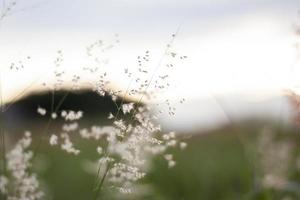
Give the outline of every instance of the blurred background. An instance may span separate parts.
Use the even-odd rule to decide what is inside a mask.
[[[300,199],[299,120],[299,102],[298,91],[300,83],[299,52],[299,16],[300,2],[296,0],[172,0],[156,1],[117,0],[109,1],[89,0],[83,1],[71,0],[1,0],[0,36],[1,102],[3,106],[4,131],[9,135],[6,139],[7,144],[12,144],[26,130],[31,130],[35,138],[41,133],[47,121],[36,113],[37,106],[50,109],[54,98],[55,106],[64,98],[60,110],[82,110],[85,116],[80,125],[84,128],[94,124],[107,125],[106,117],[111,112],[116,112],[116,106],[109,95],[102,97],[91,91],[101,76],[107,77],[107,90],[119,92],[118,105],[123,101],[138,102],[140,95],[127,95],[129,90],[138,89],[139,85],[131,81],[143,66],[149,72],[143,78],[151,82],[149,90],[154,89],[157,80],[161,80],[166,88],[162,92],[156,93],[154,99],[143,99],[140,103],[156,105],[155,113],[160,112],[159,117],[163,131],[175,131],[188,145],[184,151],[172,149],[177,165],[170,170],[163,159],[157,157],[153,160],[150,172],[141,184],[141,193],[136,196],[124,196],[112,197],[107,194],[106,199],[155,199],[159,200],[232,199],[247,199],[278,200]],[[77,140],[78,144],[86,152],[77,157],[68,156],[46,145],[42,147],[35,165],[48,191],[50,199],[88,199],[93,196],[90,192],[94,179],[86,158],[96,159],[95,145]],[[139,57],[150,56],[149,63],[140,65]],[[51,125],[51,130],[56,131],[62,122],[58,121]],[[56,86],[60,88],[59,92],[52,93]],[[169,115],[170,106],[176,115]]]

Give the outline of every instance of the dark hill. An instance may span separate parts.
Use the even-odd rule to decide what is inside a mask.
[[[20,127],[26,128],[30,128],[32,125],[32,123],[37,124],[44,124],[49,117],[51,112],[50,113],[52,106],[54,111],[59,104],[58,114],[62,110],[71,110],[78,111],[80,110],[84,112],[84,120],[87,120],[91,122],[97,119],[107,117],[110,112],[115,113],[117,112],[117,105],[119,106],[123,100],[120,98],[114,103],[110,95],[106,95],[103,97],[94,92],[88,91],[73,92],[63,91],[58,91],[53,97],[52,93],[44,93],[31,95],[11,104],[9,104],[4,107],[5,111],[3,115],[4,119],[4,125],[5,129],[12,130],[16,130]],[[37,113],[38,106],[45,108],[47,112],[46,116],[42,116]],[[52,103],[52,99],[54,99],[54,103]]]

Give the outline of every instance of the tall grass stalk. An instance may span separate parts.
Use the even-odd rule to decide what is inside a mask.
[[[178,34],[181,28],[181,24],[180,24],[177,29],[175,33],[175,34],[172,35],[171,41],[169,41],[160,58],[157,65],[154,70],[149,79],[149,81],[145,89],[137,103],[137,105],[141,103],[145,94],[149,88],[157,72],[161,66],[164,59],[175,40],[175,38]],[[107,176],[111,167],[111,163],[109,162],[103,175],[99,180],[99,184],[97,186],[97,179],[95,182],[94,186],[96,186],[96,190],[94,200],[98,199],[104,183],[105,179]],[[135,76],[133,76],[130,81],[124,94],[120,104],[119,107],[116,103],[117,111],[115,118],[117,120],[120,114],[122,106],[129,91],[132,83],[135,78]],[[130,117],[129,122],[132,122],[137,111],[137,109],[134,109]],[[98,169],[97,171],[97,175],[96,180],[98,177],[98,175],[100,171],[101,164],[99,163]],[[124,133],[125,135],[128,129],[128,126],[126,126],[126,129],[125,129]],[[107,156],[107,154],[104,155]]]
[[[108,163],[106,167],[106,169],[102,177],[99,181],[97,188],[95,192],[94,200],[97,200],[100,196],[102,187],[104,183],[105,179],[106,178],[108,174],[110,169],[111,169],[111,163]]]
[[[251,170],[253,178],[252,191],[248,192],[250,193],[254,193],[258,190],[259,190],[257,182],[258,178],[258,174],[256,173],[258,166],[258,165],[253,157],[254,156],[255,156],[252,150],[253,150],[250,145],[249,147],[249,141],[248,143],[247,138],[244,137],[243,132],[241,135],[241,130],[243,130],[243,129],[239,127],[237,123],[235,123],[235,122],[229,111],[227,111],[226,107],[218,97],[214,94],[212,94],[212,96],[214,100],[219,106],[233,128],[232,127],[233,131],[242,147],[243,153],[245,158],[251,166],[252,170]]]
[[[2,72],[0,72],[0,125],[1,143],[1,150],[2,168],[2,175],[6,176],[6,151],[5,138],[5,134],[3,126],[4,124],[3,120],[4,110],[3,100],[2,87]],[[6,200],[8,195],[4,194],[3,195],[4,200]]]

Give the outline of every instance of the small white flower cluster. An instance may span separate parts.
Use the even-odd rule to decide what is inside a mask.
[[[51,112],[51,117],[52,119],[56,119],[57,117],[57,113],[53,112],[52,114]]]
[[[107,135],[119,135],[120,131],[114,127],[110,126],[102,126],[104,127],[97,126],[93,126],[89,129],[91,130],[85,129],[81,129],[79,132],[80,136],[85,139],[93,139],[98,140]]]
[[[5,194],[7,193],[8,180],[9,182],[8,178],[3,175],[1,176],[0,177],[0,193]]]
[[[6,155],[7,163],[7,176],[0,176],[0,192],[7,195],[7,200],[36,200],[41,199],[44,193],[40,189],[39,183],[36,177],[36,174],[28,171],[31,166],[31,160],[33,156],[32,152],[28,150],[29,146],[30,146],[32,141],[30,132],[25,132],[25,136],[20,140],[18,142],[10,152]]]
[[[65,124],[63,125],[62,130],[66,132],[69,132],[77,130],[79,126],[77,122],[73,122],[75,123]]]
[[[127,130],[128,129],[124,121],[122,120],[116,120],[112,123],[116,126],[117,129],[121,130],[121,132]]]
[[[53,133],[50,137],[49,142],[51,146],[57,145],[58,143],[58,136],[54,134]]]
[[[165,154],[164,158],[168,161],[168,165],[170,168],[175,166],[176,162],[174,161],[173,156],[172,154]]]
[[[177,144],[177,140],[175,138],[175,132],[171,132],[167,134],[164,134],[162,138],[163,138],[164,141],[166,141],[166,145],[172,147],[176,146]],[[187,146],[188,145],[184,142],[180,142],[179,145],[180,149],[185,149]]]
[[[60,145],[61,149],[71,154],[78,155],[80,152],[80,150],[76,149],[73,144],[68,133],[76,131],[80,125],[75,121],[81,119],[83,115],[83,112],[81,111],[67,111],[63,110],[62,112],[61,110],[61,117],[66,121],[71,121],[62,125],[62,132],[61,132],[58,137],[56,134],[52,134],[49,139],[49,143],[51,146]],[[58,141],[60,140],[61,142]]]
[[[42,115],[42,116],[46,115],[46,109],[43,108],[39,106],[37,109],[38,114]]]
[[[127,104],[123,104],[122,107],[122,111],[123,109],[124,114],[129,113],[134,109],[134,103],[129,103]]]
[[[110,81],[106,80],[107,73],[105,72],[101,75],[100,76],[100,77],[98,81],[94,84],[94,86],[93,90],[99,94],[101,96],[105,96],[108,86],[110,83]]]
[[[73,143],[70,138],[69,134],[66,132],[62,132],[60,135],[60,141],[61,139],[60,145],[61,149],[67,152],[68,153],[76,155],[78,155],[80,152],[81,151],[75,148]],[[52,146],[59,145],[59,137],[57,135],[53,134],[52,134],[49,139],[49,144]]]
[[[123,193],[124,194],[131,194],[132,193],[132,189],[131,188],[119,187],[119,192]]]
[[[61,117],[63,117],[65,121],[73,121],[81,119],[83,116],[83,112],[81,111],[67,111],[63,110],[61,113]]]
[[[289,164],[291,160],[291,154],[292,146],[290,142],[277,140],[274,138],[274,134],[269,128],[265,128],[258,139],[258,152],[260,156],[260,165],[262,174],[262,178],[261,182],[262,186],[267,188],[280,189],[284,188],[288,182],[288,178]]]
[[[146,175],[147,161],[152,156],[159,154],[164,154],[169,147],[174,147],[178,145],[182,149],[186,147],[186,143],[182,142],[181,143],[177,142],[176,137],[174,132],[171,132],[160,137],[159,134],[161,130],[160,126],[154,123],[152,119],[156,118],[149,113],[149,108],[145,107],[134,108],[133,104],[125,106],[125,113],[133,114],[135,115],[130,115],[134,118],[129,122],[115,119],[113,127],[99,127],[93,126],[90,131],[83,129],[79,132],[81,136],[86,139],[106,139],[107,145],[103,151],[103,147],[98,147],[97,150],[100,155],[105,156],[100,158],[99,162],[101,166],[105,165],[108,169],[108,181],[115,187],[119,188],[119,191],[125,193],[129,193],[133,190],[134,183],[142,178]],[[176,163],[173,158],[173,154],[166,154],[164,156],[168,163],[168,167],[174,167]],[[133,108],[134,112],[130,112]],[[103,171],[101,175],[105,175]]]
[[[69,135],[66,133],[62,133],[61,136],[62,140],[63,138],[63,143],[61,144],[61,148],[67,152],[68,153],[75,154],[73,155],[78,155],[80,152],[80,150],[76,149],[70,139]]]
[[[111,167],[110,172],[111,178],[110,176],[110,181],[119,183],[123,183],[127,181],[136,181],[142,178],[146,175],[146,174],[142,172],[141,173],[139,168],[134,166],[130,166],[129,164],[119,163],[114,163],[112,169]]]
[[[103,152],[103,148],[99,146],[97,148],[97,153],[101,155]]]
[[[108,118],[109,119],[113,119],[114,117],[115,116],[111,113],[109,113]]]

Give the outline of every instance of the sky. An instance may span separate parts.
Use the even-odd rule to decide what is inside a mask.
[[[297,47],[300,37],[296,33],[297,29],[300,24],[300,1],[296,0],[181,0],[177,1],[165,0],[140,1],[134,0],[50,0],[28,0],[24,1],[16,0],[16,4],[0,22],[0,50],[1,84],[3,98],[8,101],[28,87],[30,91],[41,89],[41,83],[54,81],[52,75],[54,67],[53,62],[57,56],[57,51],[62,50],[64,57],[64,66],[69,82],[74,74],[81,75],[89,81],[93,81],[96,77],[82,75],[82,67],[90,64],[86,56],[86,47],[96,41],[101,40],[108,44],[114,44],[112,49],[100,55],[103,62],[103,67],[110,75],[114,88],[126,90],[128,81],[121,72],[126,68],[133,71],[137,69],[136,58],[147,50],[151,51],[151,62],[149,68],[153,73],[162,73],[163,69],[156,70],[160,63],[167,45],[172,39],[172,34],[178,32],[172,45],[172,51],[188,57],[184,62],[176,61],[176,66],[169,71],[171,87],[163,96],[175,100],[183,97],[192,101],[202,99],[216,95],[245,95],[255,101],[271,97],[280,94],[283,90],[291,88],[296,89],[300,84],[299,51]],[[24,69],[10,70],[11,62],[24,64]],[[2,0],[1,8],[2,12],[14,1]],[[121,43],[116,44],[116,33]]]

